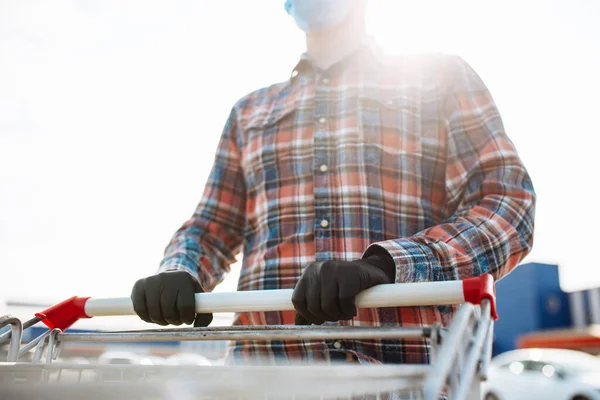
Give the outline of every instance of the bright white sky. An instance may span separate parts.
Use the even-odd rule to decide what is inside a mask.
[[[0,0],[0,249],[2,281],[0,297],[60,299],[76,294],[107,297],[128,296],[134,280],[155,272],[163,250],[174,231],[191,214],[203,190],[223,124],[234,102],[249,91],[287,78],[303,49],[303,37],[283,9],[283,0],[177,1],[105,1],[81,0],[46,1]],[[535,249],[527,260],[561,264],[562,284],[568,290],[600,285],[600,262],[595,254],[599,214],[595,208],[598,201],[598,116],[600,85],[600,2],[593,0],[416,1],[372,0],[370,31],[388,52],[437,51],[459,54],[472,64],[490,88],[503,115],[506,126],[532,176],[539,197]],[[218,290],[235,290],[235,274]]]

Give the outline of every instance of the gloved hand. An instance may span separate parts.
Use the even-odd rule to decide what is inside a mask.
[[[184,271],[169,271],[138,280],[132,289],[131,298],[135,312],[144,321],[161,325],[170,325],[192,324],[196,327],[206,327],[211,323],[213,318],[212,314],[195,314],[195,293],[205,292],[200,284],[188,273]]]
[[[297,312],[295,321],[296,325],[322,324],[326,321],[335,321],[352,319],[357,313],[355,302],[355,297],[362,291],[376,285],[394,282],[395,267],[391,256],[378,254],[356,261],[335,261],[313,262],[307,266],[293,292],[292,301]]]

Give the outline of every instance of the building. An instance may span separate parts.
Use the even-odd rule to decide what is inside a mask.
[[[494,355],[503,352],[517,348],[548,347],[568,348],[582,350],[596,354],[600,353],[600,289],[596,289],[568,294],[560,289],[558,269],[556,265],[529,263],[516,268],[513,272],[496,284],[498,313],[500,317],[495,326]]]

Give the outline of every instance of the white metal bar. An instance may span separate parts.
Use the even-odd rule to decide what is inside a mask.
[[[59,341],[64,342],[117,342],[121,343],[145,341],[150,342],[231,340],[235,341],[254,340],[326,340],[330,339],[341,340],[380,339],[421,339],[430,335],[430,329],[426,327],[409,327],[405,328],[392,326],[362,327],[340,326],[331,327],[299,326],[276,326],[254,327],[235,327],[231,329],[215,328],[187,328],[116,332],[82,333],[65,333],[59,334]]]
[[[36,317],[22,323],[22,330],[28,329],[30,327],[41,321],[41,317]],[[0,346],[4,344],[9,342],[12,335],[12,330],[11,330],[2,335],[0,335]],[[8,317],[9,316],[5,316],[1,318]],[[0,321],[0,325],[2,324]]]
[[[469,303],[464,303],[456,313],[449,327],[447,335],[444,338],[444,342],[437,353],[437,359],[435,364],[431,366],[431,370],[424,383],[424,398],[427,400],[433,400],[438,399],[446,380],[450,373],[460,350],[460,341],[464,339],[464,335],[474,312],[474,306]]]
[[[21,356],[27,353],[33,348],[37,346],[41,341],[45,340],[47,336],[48,336],[53,332],[50,330],[48,330],[43,333],[26,344],[19,349],[19,356]]]
[[[485,347],[481,356],[480,377],[482,381],[487,381],[488,377],[488,371],[489,365],[491,361],[491,357],[493,350],[493,344],[494,334],[493,336],[494,328],[494,321],[492,318],[489,323],[489,332],[486,341]]]
[[[0,328],[1,328],[7,325],[11,326],[11,331],[10,341],[7,359],[10,362],[15,362],[18,360],[19,350],[23,329],[21,321],[17,318],[10,315],[6,315],[4,316],[0,316]]]
[[[474,389],[471,381],[476,381],[476,387],[479,387],[480,379],[477,369],[483,352],[487,337],[492,334],[489,330],[491,325],[489,323],[491,319],[489,301],[485,300],[482,303],[482,314],[473,337],[471,345],[468,348],[468,352],[465,356],[464,364],[461,370],[461,378],[455,395],[457,399],[466,398],[469,391]]]
[[[379,285],[364,291],[357,296],[356,303],[359,308],[415,306],[461,304],[465,302],[462,281],[447,281],[445,282],[433,282]],[[279,290],[251,291],[242,291],[226,293],[202,293],[196,294],[196,313],[204,313],[278,311],[295,310],[291,300],[293,289],[281,289]],[[89,298],[85,305],[85,314],[91,317],[100,316],[135,315],[130,298]]]

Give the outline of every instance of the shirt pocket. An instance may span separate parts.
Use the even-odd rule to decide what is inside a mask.
[[[389,93],[363,93],[359,98],[359,135],[365,147],[372,150],[376,149],[387,155],[408,155],[419,156],[421,152],[421,116],[419,104],[417,100],[410,98],[409,94],[405,94],[394,91]]]
[[[294,149],[294,124],[296,112],[292,104],[275,105],[266,110],[258,109],[250,116],[245,125],[244,140],[242,155],[243,164],[250,187],[258,190],[271,188],[275,187],[284,175],[292,175],[290,170]]]

